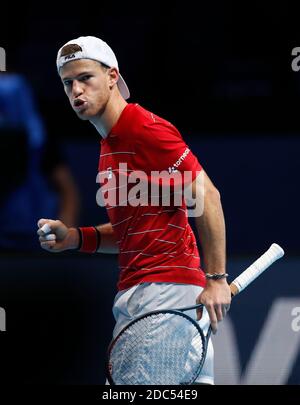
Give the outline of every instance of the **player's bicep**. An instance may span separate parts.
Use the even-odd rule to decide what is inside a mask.
[[[201,171],[194,180],[192,184],[192,189],[193,197],[197,197],[196,196],[200,191],[206,193],[210,193],[218,191],[212,181],[207,174],[203,168]]]
[[[207,176],[203,169],[202,169],[197,175],[191,183],[186,185],[184,189],[184,195],[185,201],[188,211],[189,217],[198,217],[203,214],[204,206],[205,184],[205,180]]]
[[[189,207],[193,207],[193,211],[191,216],[195,217],[199,217],[210,207],[216,205],[220,200],[220,194],[218,190],[209,177],[206,172],[202,169],[198,176],[196,177],[191,186],[191,189],[189,193],[187,193],[191,200],[186,201]]]
[[[203,168],[197,175],[197,176],[193,181],[186,189],[185,195],[185,199],[187,206],[189,210],[190,216],[197,217],[203,215],[205,209],[205,205],[210,203],[214,200],[220,198],[219,192]]]

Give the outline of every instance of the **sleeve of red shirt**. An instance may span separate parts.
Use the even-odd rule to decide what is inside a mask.
[[[189,171],[192,173],[192,181],[196,178],[202,168],[202,167],[197,158],[192,152],[184,141],[181,135],[174,125],[154,115],[151,122],[144,123],[143,128],[137,140],[137,152],[138,166],[146,172],[150,170],[162,171],[164,170],[169,171],[177,170],[182,173]]]

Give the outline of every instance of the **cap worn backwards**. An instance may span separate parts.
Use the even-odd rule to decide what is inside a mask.
[[[115,55],[113,51],[107,43],[99,38],[91,36],[85,36],[69,41],[62,46],[58,51],[56,63],[58,73],[62,67],[68,62],[80,59],[89,59],[97,61],[106,65],[109,67],[113,67],[119,70],[118,62]],[[125,100],[130,97],[130,93],[126,83],[123,78],[119,72],[119,79],[117,83],[121,94]],[[67,45],[74,45],[74,50],[70,47],[70,52],[66,53],[62,52],[63,48],[67,46]]]

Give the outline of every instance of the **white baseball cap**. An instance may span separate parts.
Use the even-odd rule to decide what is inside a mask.
[[[115,67],[119,72],[118,62],[114,53],[108,44],[104,41],[96,37],[92,36],[83,36],[76,39],[69,41],[60,48],[58,52],[56,61],[57,67],[58,72],[64,64],[74,60],[81,59],[89,59],[101,62],[109,67]],[[119,79],[117,83],[121,94],[125,100],[130,97],[130,93],[128,88],[122,76],[119,73]],[[81,51],[77,51],[73,53],[67,55],[61,56],[61,51],[63,47],[71,44],[78,45],[81,49]]]

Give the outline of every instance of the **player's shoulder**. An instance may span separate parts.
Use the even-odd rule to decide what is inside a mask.
[[[140,137],[144,136],[153,140],[156,138],[167,137],[177,137],[181,138],[181,134],[178,130],[172,123],[151,111],[150,111],[136,103],[135,105],[134,133]]]

